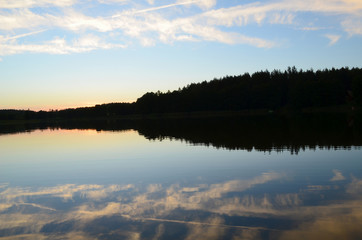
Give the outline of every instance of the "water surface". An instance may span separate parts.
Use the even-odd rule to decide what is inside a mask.
[[[335,137],[325,144],[315,144],[321,141],[317,133],[310,137],[304,136],[311,144],[306,144],[301,139],[296,143],[297,136],[290,133],[284,148],[277,144],[279,137],[266,133],[267,141],[261,139],[259,147],[246,145],[245,137],[240,136],[243,130],[229,124],[207,135],[198,124],[193,131],[179,131],[181,123],[175,127],[154,125],[138,125],[137,130],[126,127],[112,130],[108,129],[46,129],[0,135],[0,237],[6,239],[246,239],[362,239],[362,151],[359,146],[359,135],[352,131],[354,137],[342,136],[353,143],[339,145]]]

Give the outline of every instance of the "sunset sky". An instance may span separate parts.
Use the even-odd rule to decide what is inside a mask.
[[[362,67],[362,0],[264,0],[260,1],[244,0],[58,0],[0,0],[0,109],[21,109],[44,110],[93,105],[101,103],[134,101],[148,91],[160,91],[174,90],[193,82],[198,82],[228,75],[237,75],[262,70],[285,69],[289,66],[294,66],[298,69],[315,69],[350,67]]]

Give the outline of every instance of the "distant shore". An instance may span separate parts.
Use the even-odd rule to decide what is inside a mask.
[[[70,109],[42,111],[18,110],[0,110],[0,123],[43,121],[55,121],[83,119],[140,119],[163,118],[179,118],[202,117],[244,115],[252,116],[257,115],[279,114],[286,115],[304,113],[344,113],[353,114],[362,110],[362,68],[356,68],[327,69],[315,71],[311,70],[303,71],[293,67],[283,72],[278,70],[257,72],[251,75],[247,73],[239,76],[228,76],[218,79],[214,79],[208,82],[193,83],[177,90],[164,92],[147,92],[133,103],[108,103],[87,107],[82,107]]]
[[[60,123],[68,121],[81,121],[116,120],[136,120],[159,119],[177,119],[200,118],[228,117],[239,116],[251,117],[252,116],[270,116],[274,115],[281,116],[294,116],[302,114],[345,114],[347,115],[362,114],[362,108],[358,107],[354,107],[347,105],[340,105],[334,106],[301,109],[297,111],[284,109],[276,111],[268,109],[243,110],[235,111],[205,111],[183,112],[159,113],[134,114],[115,116],[84,117],[68,118],[60,118],[58,117],[54,118],[24,119],[0,120],[0,126],[10,125],[25,124],[50,123],[48,124]]]

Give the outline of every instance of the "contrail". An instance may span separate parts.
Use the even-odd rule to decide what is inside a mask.
[[[167,8],[174,7],[174,6],[187,5],[199,2],[201,1],[189,1],[187,2],[177,3],[165,5],[157,7],[149,8],[141,10],[135,11],[134,14],[144,13],[147,12],[154,11]],[[117,14],[119,15],[113,15],[112,18],[114,18],[122,16],[123,15]]]
[[[243,226],[232,225],[220,224],[216,224],[204,222],[189,221],[175,220],[166,219],[150,218],[144,218],[130,217],[126,216],[134,220],[149,221],[164,222],[177,223],[195,225],[214,226],[218,227],[229,228],[235,228],[244,229],[255,230],[274,231],[279,231],[281,230],[263,227],[259,227]]]
[[[17,35],[10,37],[4,38],[5,41],[15,39],[21,38],[37,34],[41,33],[48,30],[45,29],[43,30],[41,30],[28,33]]]
[[[43,209],[54,211],[56,211],[56,209],[48,207],[33,203],[17,203],[17,205],[27,205]]]
[[[189,2],[177,3],[171,4],[157,7],[145,9],[143,10],[136,11],[135,14],[147,12],[154,11],[161,9],[169,8],[172,7],[182,5],[187,5],[198,2],[200,1],[187,1]]]

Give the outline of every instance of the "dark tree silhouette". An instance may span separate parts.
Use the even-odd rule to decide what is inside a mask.
[[[285,72],[275,70],[271,72],[267,70],[257,72],[251,75],[247,73],[237,76],[227,76],[207,82],[193,83],[175,91],[161,92],[148,92],[132,103],[112,103],[80,108],[55,111],[41,111],[37,112],[26,110],[0,110],[0,120],[31,120],[92,118],[110,118],[134,115],[217,111],[246,111],[263,109],[269,111],[291,112],[306,109],[316,109],[326,107],[347,106],[351,109],[359,109],[362,105],[362,68],[348,68],[334,69],[298,71],[295,67],[289,67]]]

